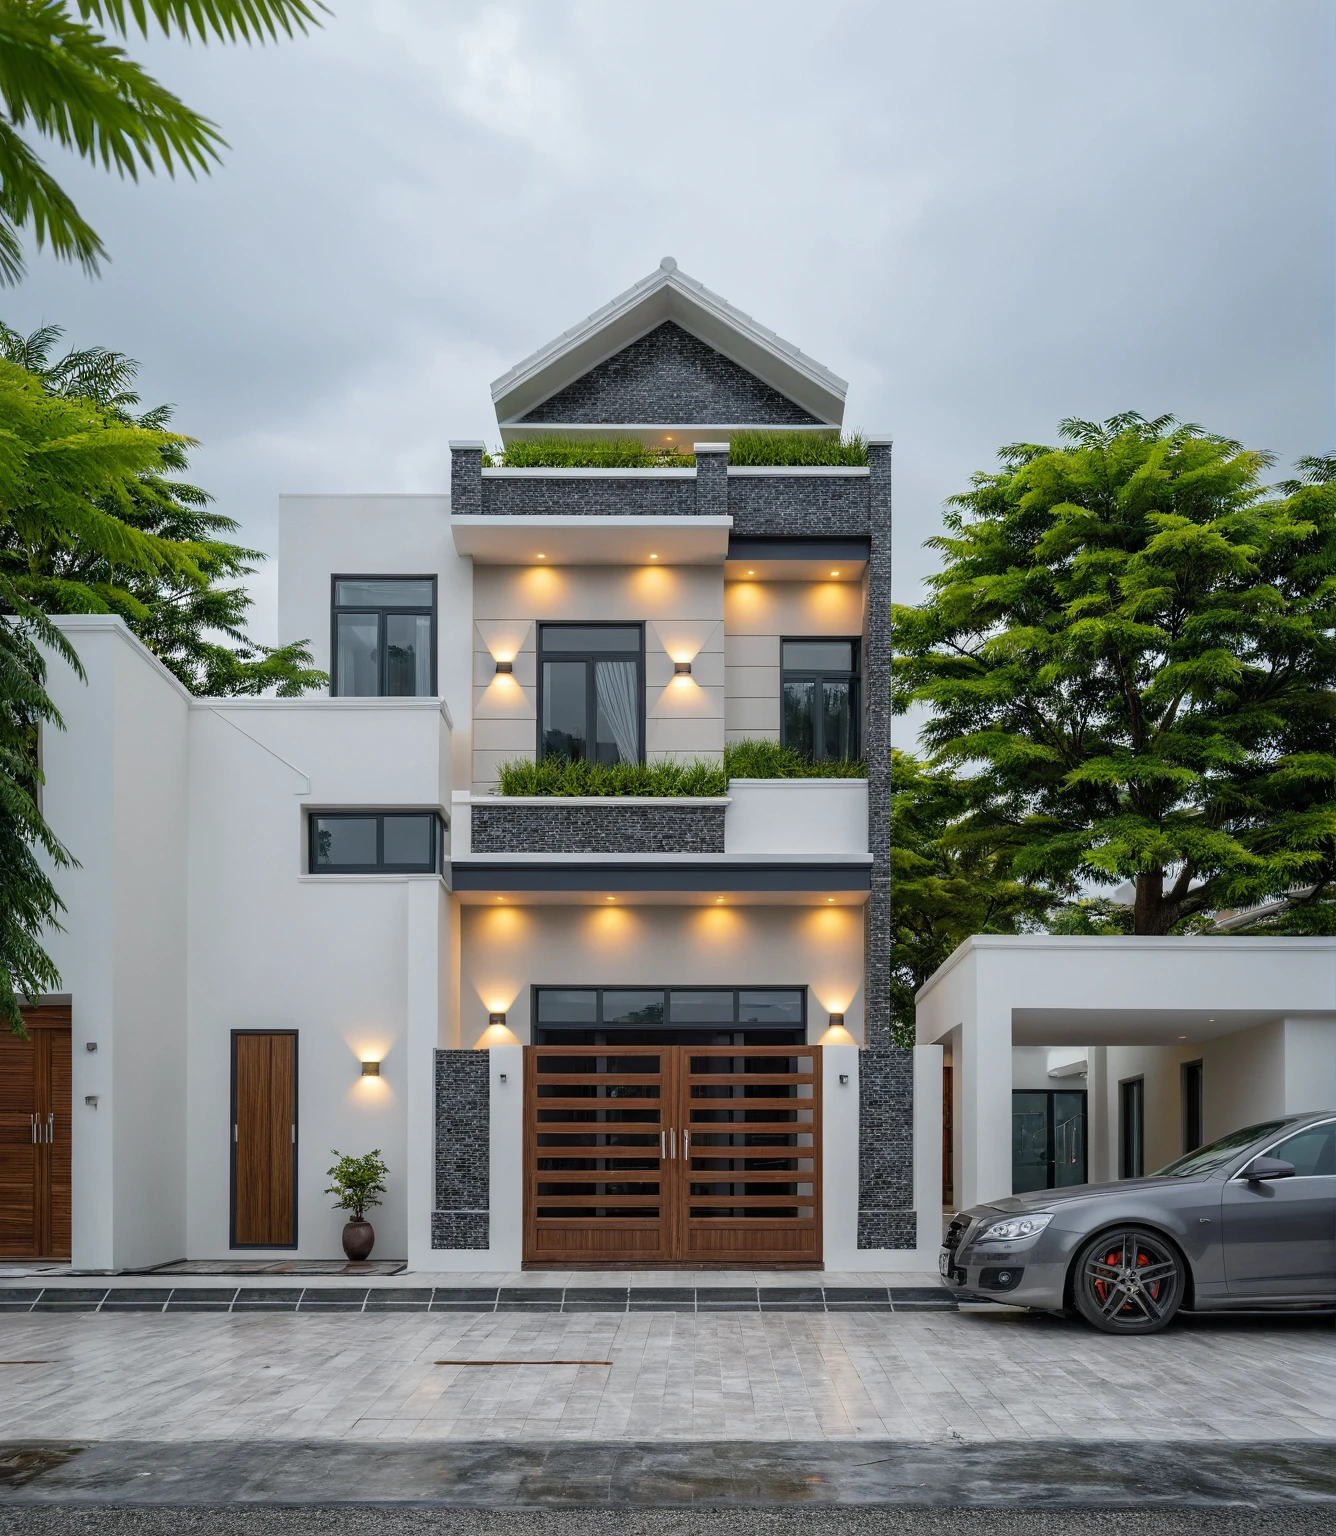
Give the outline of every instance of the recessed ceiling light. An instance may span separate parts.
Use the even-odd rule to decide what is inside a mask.
[[[536,557],[537,559],[541,560],[545,559],[545,555],[543,553],[539,553]]]
[[[616,900],[615,896],[609,895],[606,899],[611,902]]]
[[[827,897],[828,903],[833,903],[835,899],[835,898],[831,897]]]
[[[657,554],[651,553],[649,557],[650,560],[657,560]]]
[[[749,576],[754,576],[754,570],[748,570],[746,574]]]
[[[830,573],[832,577],[836,577],[840,574],[838,570],[834,570]]]

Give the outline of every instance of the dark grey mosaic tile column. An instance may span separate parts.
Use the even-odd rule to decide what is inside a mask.
[[[869,1045],[861,1052],[859,1066],[859,1206],[857,1244],[858,1249],[911,1249],[916,1246],[917,1220],[913,1205],[913,1055],[907,1048],[881,1043]]]
[[[482,455],[484,445],[480,442],[451,442],[451,515],[480,515],[482,511]]]
[[[430,1240],[433,1249],[475,1250],[489,1247],[490,1161],[490,1054],[487,1050],[436,1050],[435,1055],[435,1195]]]
[[[729,495],[728,466],[728,444],[709,445],[701,444],[696,449],[696,513],[702,516],[727,516]]]
[[[890,913],[890,707],[891,493],[892,446],[889,439],[869,440],[869,529],[871,544],[867,583],[864,656],[866,699],[865,752],[869,769],[868,800],[870,845],[873,861],[867,917],[867,986],[865,1004],[865,1041],[870,1045],[887,1044],[890,1039],[889,983],[891,918]]]

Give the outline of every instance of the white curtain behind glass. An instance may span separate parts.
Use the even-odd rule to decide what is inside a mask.
[[[637,692],[638,668],[634,662],[600,661],[596,663],[596,693],[599,712],[611,733],[622,761],[635,762],[639,761],[639,713]]]

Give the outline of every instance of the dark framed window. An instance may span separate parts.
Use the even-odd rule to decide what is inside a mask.
[[[538,626],[538,757],[554,757],[603,763],[638,762],[644,759],[645,710],[644,631],[641,624],[593,624],[545,623]]]
[[[533,989],[534,1040],[540,1044],[674,1043],[689,1044],[800,1044],[806,1041],[806,988],[797,987],[554,987],[538,986]]]
[[[444,826],[435,812],[351,812],[313,813],[310,817],[309,869],[312,874],[389,873],[439,873],[441,865]]]
[[[781,743],[818,762],[860,757],[860,706],[859,641],[852,639],[803,639],[781,640]]]
[[[436,577],[338,576],[332,577],[331,693],[338,696],[432,697],[436,692]]]
[[[1012,1194],[1078,1185],[1087,1183],[1086,1123],[1087,1119],[1087,1094],[1085,1090],[1015,1090],[1012,1095]]]
[[[1203,1063],[1199,1060],[1182,1064],[1181,1072],[1183,1137],[1183,1154],[1190,1153],[1203,1145]]]
[[[1137,1078],[1121,1082],[1119,1086],[1120,1119],[1119,1124],[1120,1158],[1120,1178],[1141,1178],[1144,1172],[1144,1079]]]

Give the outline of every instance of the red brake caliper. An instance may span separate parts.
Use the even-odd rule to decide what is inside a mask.
[[[1094,1283],[1095,1292],[1101,1304],[1106,1303],[1108,1296],[1108,1287],[1107,1282],[1101,1279],[1096,1279]],[[1110,1251],[1104,1258],[1103,1263],[1107,1266],[1117,1268],[1122,1254],[1118,1251]]]

